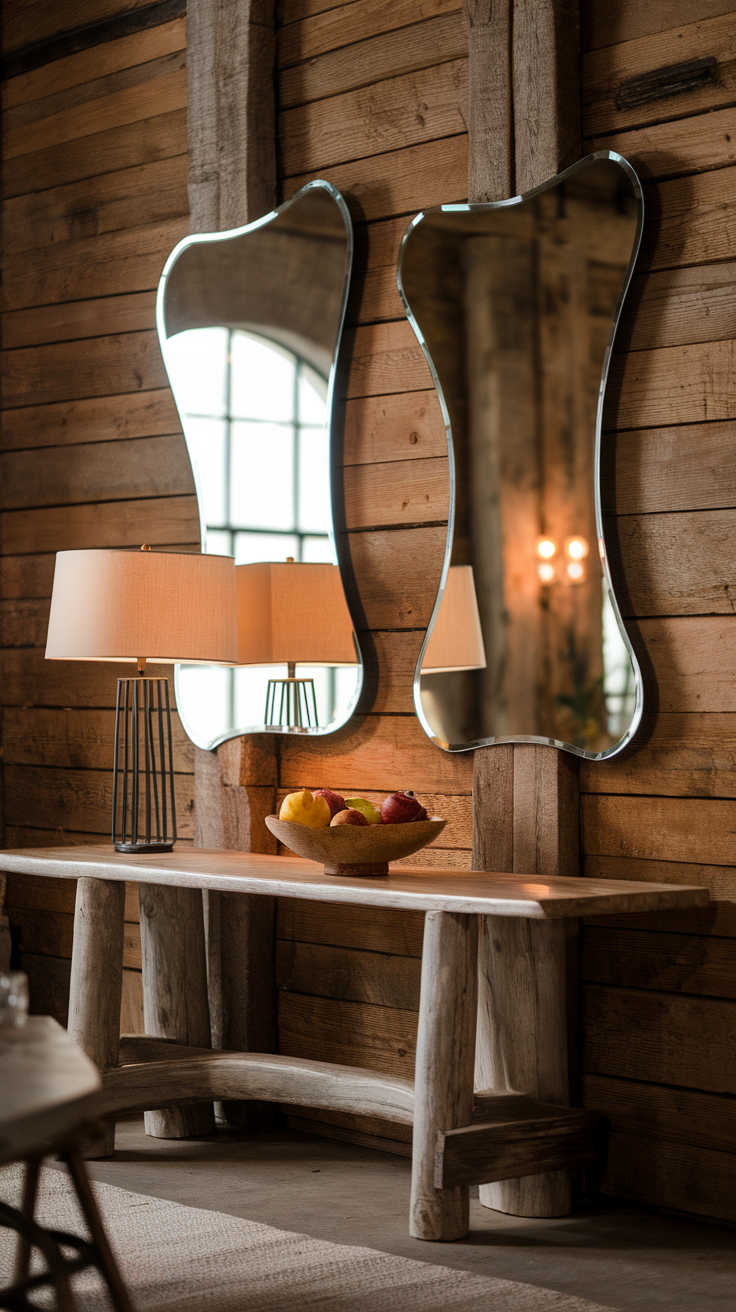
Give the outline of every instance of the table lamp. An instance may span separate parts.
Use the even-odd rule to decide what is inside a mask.
[[[237,623],[234,561],[231,557],[151,551],[146,545],[140,550],[77,550],[57,552],[46,651],[46,659],[128,662],[137,663],[137,678],[118,679],[115,727],[112,837],[115,849],[124,853],[171,851],[177,838],[170,705],[168,679],[144,677],[145,663],[233,663],[237,656]]]
[[[486,659],[472,566],[450,566],[438,614],[428,642],[421,668],[421,675],[486,668]]]
[[[264,724],[273,727],[304,728],[319,724],[313,679],[296,678],[296,665],[349,666],[357,663],[352,624],[338,567],[328,563],[298,563],[288,557],[286,562],[260,562],[236,567],[238,607],[238,665],[287,664],[287,679],[268,680]]]

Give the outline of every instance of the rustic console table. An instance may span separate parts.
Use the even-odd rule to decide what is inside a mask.
[[[320,866],[302,859],[196,849],[139,857],[115,853],[109,846],[0,851],[0,870],[78,880],[70,1000],[70,1032],[103,1072],[103,1111],[107,1116],[200,1101],[257,1099],[374,1115],[413,1126],[411,1234],[417,1238],[451,1240],[468,1234],[468,1185],[570,1169],[595,1155],[598,1117],[584,1110],[546,1104],[519,1093],[489,1090],[474,1093],[478,917],[514,917],[563,925],[570,918],[704,906],[710,901],[706,888],[577,878],[555,878],[398,867],[385,879],[327,877]],[[415,1081],[368,1070],[271,1054],[222,1052],[176,1045],[149,1036],[118,1041],[123,951],[124,881],[148,884],[425,911],[425,921]],[[560,1030],[556,1018],[565,1007],[561,969],[558,986],[538,990],[535,1006],[549,1011],[551,1028]]]

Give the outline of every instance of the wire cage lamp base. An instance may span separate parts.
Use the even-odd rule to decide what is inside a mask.
[[[296,678],[293,672],[293,666],[289,666],[289,676],[284,679],[268,680],[264,724],[268,727],[282,727],[300,729],[318,727],[318,716],[314,680],[310,678]]]
[[[168,679],[164,678],[139,677],[118,680],[116,704],[112,840],[116,851],[128,853],[161,852],[172,850],[177,838],[173,764],[171,714]]]

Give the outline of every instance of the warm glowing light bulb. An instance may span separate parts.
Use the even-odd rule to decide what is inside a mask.
[[[567,573],[569,578],[574,582],[579,582],[583,580],[585,576],[585,569],[582,563],[578,561],[571,561],[567,566]]]
[[[571,560],[576,561],[584,559],[589,554],[589,546],[587,541],[582,535],[576,535],[567,539],[565,543],[565,549],[566,553]]]
[[[538,564],[537,569],[538,575],[541,581],[547,584],[552,582],[555,577],[555,567],[549,562],[543,561]]]
[[[544,559],[549,559],[555,555],[557,548],[556,543],[550,538],[545,536],[539,539],[537,545],[537,554]]]

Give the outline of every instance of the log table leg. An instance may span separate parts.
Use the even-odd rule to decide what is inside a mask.
[[[467,1236],[469,1225],[469,1186],[438,1189],[434,1187],[435,1159],[438,1132],[471,1124],[473,1111],[473,1079],[477,1001],[477,962],[478,916],[445,912],[427,912],[425,919],[415,1083],[410,1230],[412,1237],[429,1240],[453,1240]]]
[[[123,882],[81,876],[77,883],[68,1024],[68,1033],[102,1072],[118,1065],[123,962],[125,886]],[[115,1125],[110,1122],[102,1135],[85,1145],[85,1156],[95,1158],[109,1156],[114,1152]]]
[[[546,1104],[569,1105],[566,984],[566,922],[483,916],[479,949],[479,996],[475,1086],[528,1094]],[[571,1207],[570,1172],[557,1171],[480,1185],[480,1202],[495,1210],[524,1217],[549,1217],[569,1215]]]
[[[207,1048],[211,1047],[202,899],[201,890],[140,883],[139,890],[145,1030],[147,1034],[170,1039],[194,1047]],[[215,1131],[214,1110],[211,1104],[145,1112],[145,1130],[152,1137],[181,1138],[211,1134]]]

